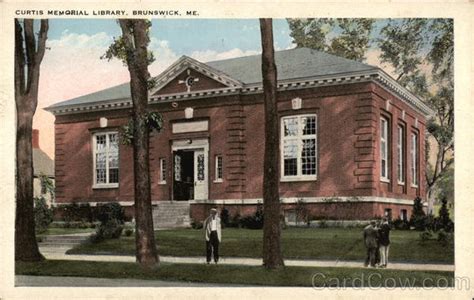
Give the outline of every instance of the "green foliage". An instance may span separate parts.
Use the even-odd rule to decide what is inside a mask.
[[[264,220],[264,215],[262,206],[260,202],[259,202],[257,206],[257,208],[254,214],[253,215],[244,217],[240,219],[240,223],[242,228],[255,229],[261,229],[263,228]]]
[[[55,195],[55,189],[54,184],[51,178],[50,179],[47,175],[41,174],[39,176],[41,187],[41,194],[49,194],[51,197],[53,199]]]
[[[362,61],[370,43],[370,35],[375,20],[363,18],[355,19],[328,19],[324,18],[320,19],[308,18],[310,19],[287,19],[291,31],[290,35],[297,47],[306,47],[317,50],[323,51],[357,61]],[[331,32],[337,32],[340,34],[329,38]]]
[[[434,236],[432,231],[428,230],[424,230],[424,231],[420,233],[420,239],[422,243],[424,243],[429,240],[433,239],[433,235]]]
[[[437,219],[437,224],[439,229],[448,232],[452,232],[454,229],[454,224],[450,218],[449,213],[449,211],[447,207],[447,199],[442,197],[441,202],[442,204],[439,211],[439,216]]]
[[[157,112],[148,112],[144,117],[145,123],[150,132],[155,131],[160,132],[163,127],[163,119],[161,114]],[[128,124],[123,126],[120,131],[120,140],[123,145],[131,145],[133,142],[133,136],[134,124],[133,119],[130,118]]]
[[[74,221],[78,221],[91,222],[95,221],[96,217],[92,208],[89,203],[84,203],[78,204],[74,202],[72,203],[58,208],[63,210],[63,218],[65,222],[70,223]]]
[[[228,209],[227,209],[224,207],[223,207],[220,214],[221,221],[224,226],[224,227],[228,227],[230,222],[230,217]]]
[[[103,59],[107,59],[109,61],[115,58],[119,59],[123,62],[124,66],[128,66],[128,56],[132,54],[132,49],[128,49],[124,37],[120,36],[119,38],[114,37],[113,42],[109,47],[105,53],[99,58]],[[152,64],[156,60],[152,51],[148,51],[147,55],[148,57],[148,65]],[[147,40],[147,47],[150,40],[149,37],[149,33],[151,26],[151,21],[147,20],[146,21],[148,41]],[[128,23],[129,28],[133,33],[133,28],[131,24],[132,23]]]
[[[408,221],[398,218],[398,219],[393,220],[392,224],[395,229],[400,230],[408,230],[410,228],[409,223]]]
[[[40,196],[41,197],[35,197],[34,200],[34,209],[35,225],[35,229],[37,233],[42,233],[46,231],[53,220],[53,214],[52,209],[49,208],[44,197]]]
[[[194,229],[201,229],[203,228],[203,224],[202,222],[193,220],[191,223],[191,227]]]
[[[420,53],[425,45],[425,40],[423,34],[426,30],[427,19],[403,19],[401,20],[390,20],[382,29],[380,33],[380,37],[377,41],[379,47],[382,52],[380,56],[383,63],[388,63],[395,68],[395,72],[398,76],[397,80],[406,84],[409,81],[403,79],[410,75],[419,75],[419,67],[423,61]]]
[[[123,227],[125,217],[123,208],[117,203],[108,203],[101,206],[99,211],[98,218],[101,224],[98,226],[95,234],[91,236],[90,240],[93,244],[107,239],[116,239],[120,237],[122,233],[124,226]]]
[[[454,234],[455,233],[442,229],[438,231],[437,241],[443,246],[445,247],[454,245]]]

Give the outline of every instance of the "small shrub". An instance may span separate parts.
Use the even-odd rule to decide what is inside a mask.
[[[201,229],[203,228],[203,224],[202,222],[193,220],[191,223],[191,227],[194,229]]]
[[[35,197],[34,200],[34,208],[35,226],[36,232],[39,233],[45,232],[48,228],[48,226],[52,223],[53,219],[53,214],[52,209],[49,208],[44,197],[40,196],[41,197]]]
[[[232,217],[230,222],[229,223],[229,227],[231,227],[240,228],[241,226],[241,218],[240,214],[236,213],[238,214],[236,214]]]
[[[320,219],[319,226],[321,228],[327,228],[328,226],[327,222],[325,221],[327,220],[322,219],[321,221]]]
[[[408,221],[397,218],[399,219],[395,219],[392,223],[393,227],[398,230],[408,230],[410,227]]]
[[[429,240],[433,239],[433,232],[428,230],[426,230],[422,232],[421,231],[420,236],[421,242],[423,243]]]
[[[256,211],[253,215],[242,218],[240,220],[241,227],[251,229],[262,229],[264,220],[263,210],[259,204]]]
[[[230,223],[230,218],[229,211],[224,207],[221,211],[220,215],[221,221],[224,226],[225,227],[229,227]]]
[[[122,233],[124,226],[124,212],[122,207],[117,203],[108,203],[100,207],[98,217],[100,221],[100,225],[97,227],[95,236],[91,240],[92,243],[94,239],[96,243],[105,239],[116,239],[120,237]]]
[[[126,228],[124,232],[125,236],[129,237],[133,234],[134,230],[130,228]]]

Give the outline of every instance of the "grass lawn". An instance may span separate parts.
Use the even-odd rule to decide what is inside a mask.
[[[16,263],[16,275],[54,276],[70,276],[104,278],[118,278],[194,282],[241,284],[248,285],[325,287],[332,286],[357,287],[361,286],[384,287],[407,286],[414,287],[453,286],[454,272],[443,272],[403,271],[355,268],[322,268],[286,267],[275,270],[266,270],[262,267],[248,266],[215,265],[195,264],[170,264],[162,263],[160,267],[147,270],[134,263],[76,261],[60,260],[51,260],[38,263]]]
[[[95,232],[95,228],[63,228],[51,227],[46,230],[46,231],[36,235],[38,236],[51,235],[62,235],[66,234],[85,233],[91,233]]]
[[[332,228],[319,229],[315,228],[289,228],[282,231],[282,250],[285,258],[302,259],[328,259],[351,260],[363,260],[365,256],[365,249],[362,239],[362,229]],[[434,239],[422,243],[419,237],[419,232],[413,231],[402,231],[394,230],[391,234],[390,261],[429,263],[454,263],[454,247],[444,247]],[[158,246],[159,254],[165,256],[205,256],[205,250],[204,234],[202,230],[188,229],[175,229],[155,231]],[[227,228],[222,231],[222,242],[220,248],[220,254],[224,257],[261,257],[263,231],[243,229]],[[68,251],[69,254],[105,254],[134,255],[135,251],[134,237],[126,237],[122,236],[119,240],[109,240],[96,244],[86,244],[80,245]]]

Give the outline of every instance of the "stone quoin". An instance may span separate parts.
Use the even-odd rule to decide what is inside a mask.
[[[283,215],[292,211],[302,203],[313,218],[326,218],[362,220],[387,214],[394,218],[410,218],[414,197],[425,195],[424,177],[425,167],[425,133],[426,119],[432,112],[430,108],[379,68],[306,48],[276,51],[278,78],[278,112],[280,120],[280,192]],[[203,63],[184,56],[156,77],[157,86],[149,92],[149,109],[163,114],[164,128],[160,133],[152,133],[150,143],[150,169],[153,204],[185,202],[189,204],[191,218],[202,221],[207,215],[210,207],[226,207],[232,215],[251,215],[262,200],[264,137],[264,117],[260,55]],[[118,202],[132,210],[134,200],[132,147],[119,144],[119,128],[127,123],[131,108],[129,82],[108,89],[52,105],[46,109],[55,115],[55,138],[56,204],[89,203],[93,206],[104,202]]]

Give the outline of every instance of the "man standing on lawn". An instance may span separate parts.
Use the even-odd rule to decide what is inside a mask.
[[[380,267],[384,268],[387,266],[388,262],[388,257],[390,241],[389,236],[391,228],[388,222],[388,218],[386,217],[385,216],[379,230],[379,243],[380,249],[379,247],[380,259]]]
[[[206,242],[206,260],[208,265],[210,263],[212,254],[213,254],[214,261],[217,265],[219,258],[219,254],[218,250],[219,248],[219,244],[221,240],[221,221],[217,213],[217,209],[213,208],[210,211],[210,215],[204,222],[204,226]]]
[[[367,250],[367,254],[365,262],[365,266],[375,267],[376,261],[376,253],[378,249],[378,244],[377,240],[378,236],[378,232],[376,228],[376,224],[375,220],[372,220],[369,225],[366,226],[363,231],[363,236],[365,245]]]

